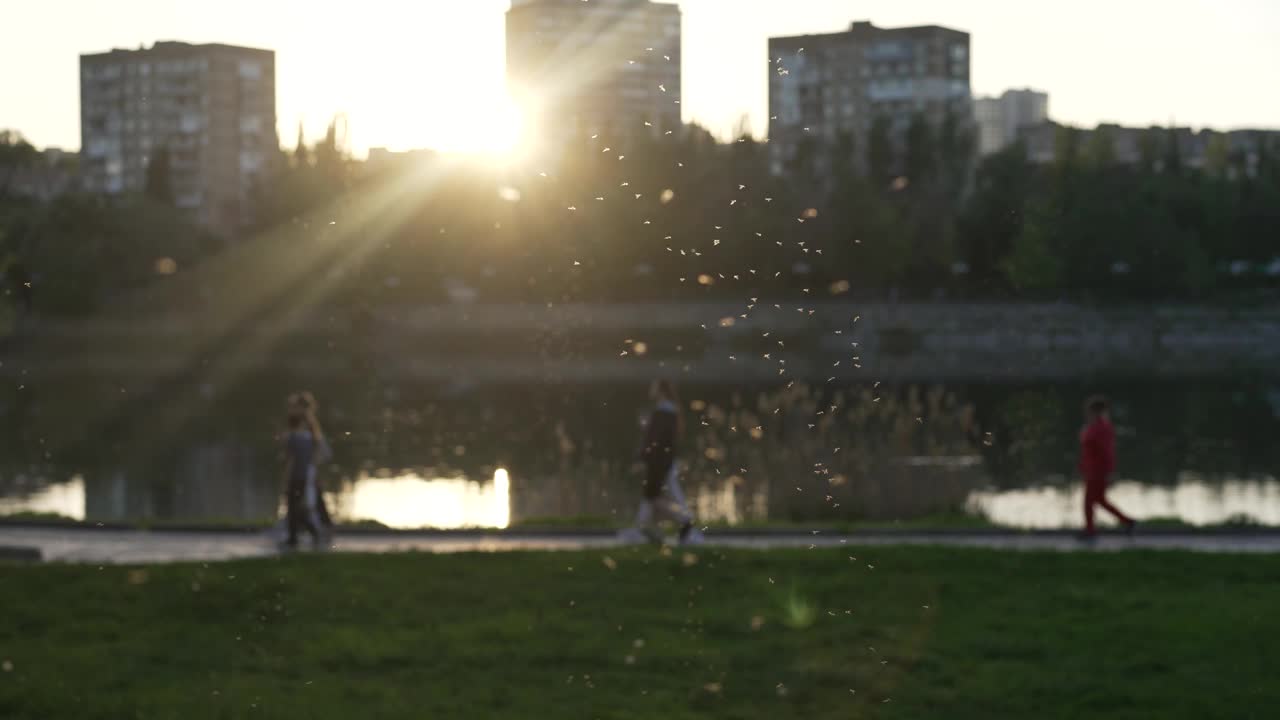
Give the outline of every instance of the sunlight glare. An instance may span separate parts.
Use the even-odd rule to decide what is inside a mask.
[[[480,527],[506,528],[510,521],[510,480],[506,470],[500,468],[494,474],[492,482],[478,482],[461,478],[432,478],[409,472],[390,477],[379,477],[361,473],[344,493],[337,495],[338,513],[344,520],[374,520],[393,528],[410,529],[426,527],[449,529]]]
[[[447,140],[440,143],[439,149],[448,152],[489,155],[502,159],[509,159],[519,154],[523,149],[524,129],[523,115],[518,105],[505,93],[498,97],[475,98],[474,106],[475,112],[449,122],[449,129],[444,135]]]

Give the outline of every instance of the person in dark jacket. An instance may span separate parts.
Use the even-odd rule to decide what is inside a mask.
[[[1086,405],[1086,424],[1080,434],[1080,452],[1078,468],[1084,481],[1084,513],[1085,523],[1084,538],[1091,539],[1097,536],[1094,520],[1095,505],[1100,506],[1109,512],[1132,533],[1137,523],[1123,513],[1106,499],[1106,491],[1109,476],[1114,473],[1116,465],[1115,432],[1109,416],[1109,403],[1104,397],[1096,396],[1089,399]]]
[[[640,456],[644,469],[641,504],[637,515],[635,528],[652,540],[660,541],[655,524],[667,516],[678,524],[680,543],[693,542],[698,539],[683,493],[678,481],[679,467],[677,460],[678,442],[684,428],[674,387],[669,381],[659,380],[652,385],[651,396],[655,402],[655,408],[645,423]]]

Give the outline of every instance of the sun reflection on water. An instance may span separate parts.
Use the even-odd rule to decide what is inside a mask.
[[[85,481],[82,476],[76,475],[66,482],[47,485],[29,494],[23,494],[8,498],[0,496],[0,516],[18,513],[51,514],[83,521],[86,517],[86,496]]]
[[[1108,498],[1124,511],[1139,520],[1157,518],[1177,518],[1191,524],[1200,525],[1224,523],[1243,517],[1264,525],[1280,525],[1280,482],[1273,477],[1242,479],[1233,478],[1211,483],[1193,473],[1179,473],[1178,482],[1171,486],[1153,486],[1131,481],[1116,482],[1109,490]],[[1083,495],[1082,487],[1077,483],[1062,487],[1044,487],[997,491],[980,491],[972,493],[968,500],[968,507],[998,524],[1029,528],[1056,528],[1077,526],[1081,523]],[[1102,512],[1100,522],[1108,523],[1112,520]]]
[[[426,527],[446,529],[473,527],[506,528],[510,521],[510,480],[507,470],[498,468],[491,482],[478,482],[462,478],[426,478],[416,473],[406,473],[389,477],[377,477],[362,473],[336,496],[335,516],[342,522],[371,520],[393,528],[419,528]]]

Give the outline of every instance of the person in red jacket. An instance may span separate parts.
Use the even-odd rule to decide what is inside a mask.
[[[1094,521],[1094,506],[1098,505],[1107,510],[1121,522],[1129,533],[1133,532],[1136,522],[1123,513],[1106,499],[1107,478],[1114,472],[1116,463],[1115,432],[1109,416],[1109,404],[1105,397],[1096,396],[1089,399],[1086,405],[1086,424],[1080,434],[1080,448],[1079,469],[1084,481],[1084,510],[1085,526],[1084,537],[1091,538],[1097,536]]]

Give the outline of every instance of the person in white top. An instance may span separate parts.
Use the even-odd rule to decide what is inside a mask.
[[[328,510],[318,483],[318,467],[331,460],[333,455],[332,450],[318,420],[318,404],[312,393],[304,391],[293,395],[289,399],[290,411],[300,413],[305,420],[304,425],[314,440],[314,451],[312,461],[307,471],[304,501],[308,514],[316,526],[331,538],[333,530],[333,522]]]

